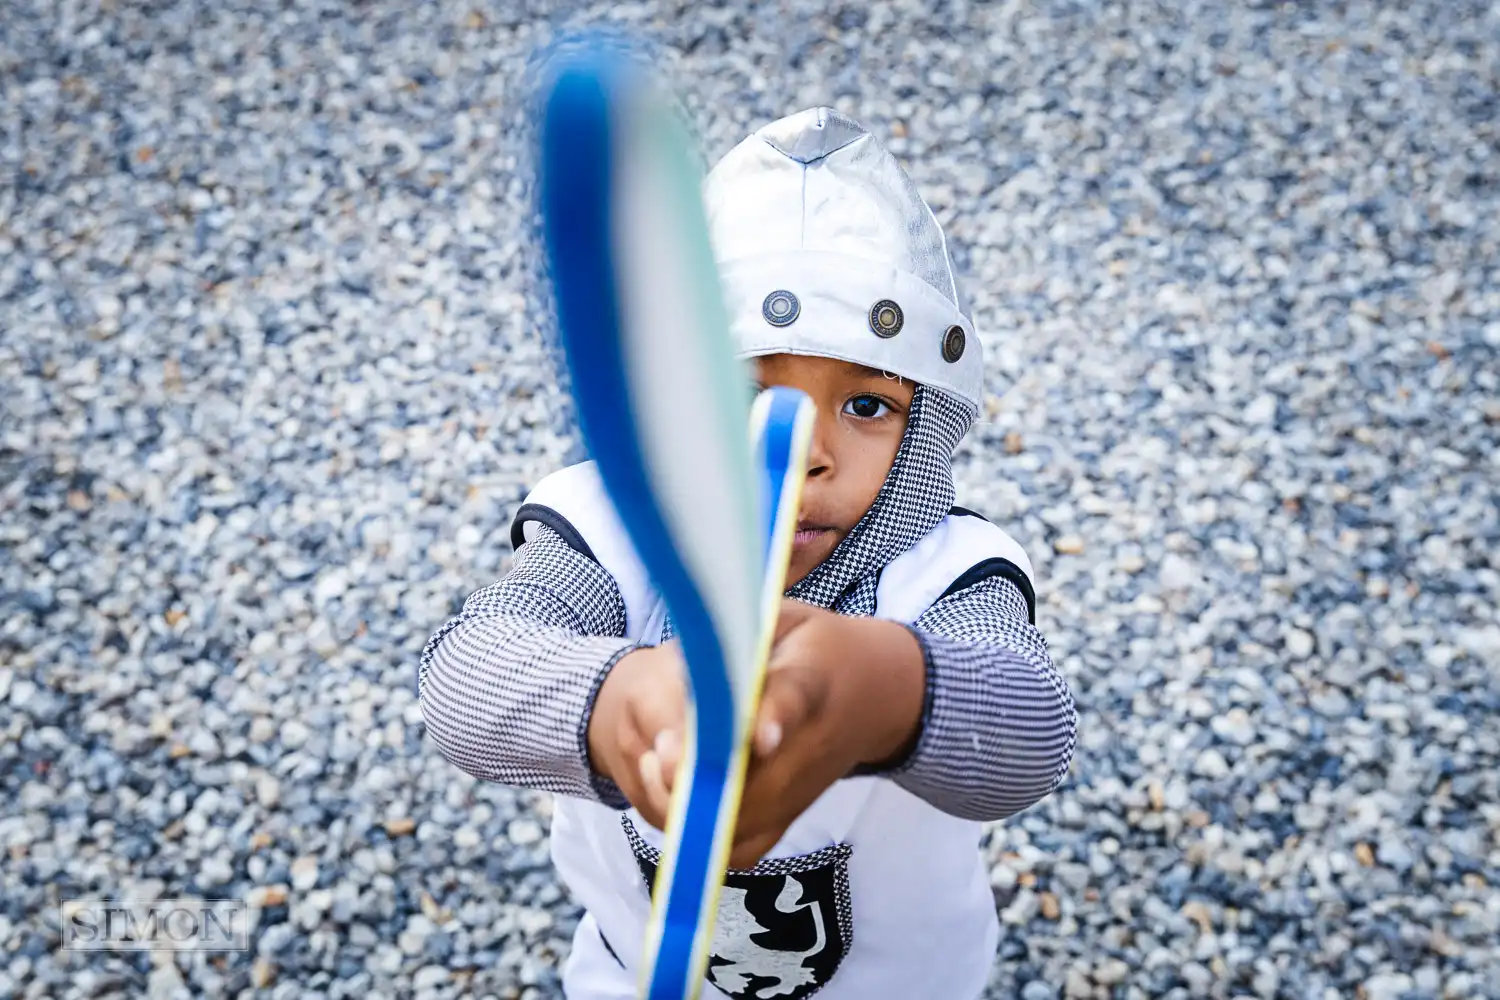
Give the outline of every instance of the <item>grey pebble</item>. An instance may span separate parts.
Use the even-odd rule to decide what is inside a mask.
[[[418,990],[432,990],[449,980],[449,971],[442,966],[430,965],[418,969],[412,980],[413,987]]]
[[[1382,973],[1371,977],[1363,983],[1363,994],[1371,1000],[1399,1000],[1413,990],[1415,986],[1413,978],[1406,973]]]
[[[1381,864],[1403,873],[1409,871],[1415,863],[1415,858],[1411,850],[1404,842],[1394,839],[1383,839],[1380,844],[1375,857]]]
[[[291,719],[282,723],[279,730],[279,735],[282,745],[289,750],[295,750],[301,748],[308,740],[310,733],[306,725],[296,719]]]
[[[262,774],[256,778],[255,789],[255,796],[258,803],[263,807],[269,809],[274,809],[280,801],[281,793],[281,785],[279,780],[272,775]]]
[[[1216,749],[1211,748],[1200,752],[1194,764],[1194,773],[1210,780],[1216,780],[1226,777],[1230,772],[1230,768],[1223,754]]]
[[[1239,746],[1247,746],[1255,742],[1258,734],[1256,727],[1245,709],[1236,708],[1221,716],[1214,718],[1211,724],[1212,731],[1224,741]]]
[[[411,917],[408,921],[405,929],[401,932],[398,942],[402,952],[410,956],[418,956],[424,952],[428,939],[433,933],[435,929],[431,921],[426,917],[419,914]]]

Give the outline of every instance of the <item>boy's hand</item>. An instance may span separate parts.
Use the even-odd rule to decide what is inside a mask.
[[[846,777],[859,764],[879,764],[902,757],[918,735],[925,692],[925,663],[918,641],[904,626],[887,620],[839,615],[789,598],[782,603],[776,639],[764,687],[730,863],[735,869],[753,866],[776,844],[793,821],[836,781]],[[668,795],[681,752],[681,729],[665,731],[655,753],[647,763],[663,769],[650,783]]]
[[[774,648],[759,711],[752,758],[741,805],[731,865],[740,869],[755,864],[778,842],[791,823],[831,786],[862,764],[880,764],[903,756],[918,736],[926,687],[924,656],[916,639],[903,625],[891,621],[842,615],[790,599],[783,600]]]
[[[684,726],[685,669],[678,640],[639,649],[624,655],[609,672],[597,693],[587,732],[589,756],[595,771],[613,781],[646,821],[664,830],[670,806],[670,791],[665,777],[673,772],[662,768],[657,747],[663,733],[679,734]]]

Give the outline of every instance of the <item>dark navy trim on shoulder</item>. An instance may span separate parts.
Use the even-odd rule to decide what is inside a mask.
[[[1021,593],[1027,605],[1029,622],[1034,625],[1036,618],[1036,599],[1033,585],[1022,569],[1009,559],[994,557],[979,562],[964,572],[943,592],[938,601],[968,588],[988,578],[999,577],[1013,583]]]
[[[976,511],[960,506],[954,505],[950,510],[950,515],[975,517],[988,522],[988,518]]]
[[[532,521],[552,529],[572,548],[592,561],[599,563],[597,558],[576,528],[562,515],[552,508],[541,504],[525,503],[517,510],[511,526],[510,537],[513,550],[520,548],[526,541],[523,528],[525,522]]]

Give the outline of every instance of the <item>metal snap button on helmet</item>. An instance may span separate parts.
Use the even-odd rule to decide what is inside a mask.
[[[942,355],[946,362],[955,363],[962,357],[966,344],[966,337],[965,332],[961,326],[955,324],[949,327],[944,336],[942,346]]]
[[[786,290],[777,290],[770,293],[763,302],[762,313],[766,321],[773,326],[782,327],[789,325],[797,319],[800,313],[800,302],[794,294]]]
[[[869,315],[869,323],[872,331],[878,336],[884,338],[894,337],[902,329],[904,318],[901,308],[894,300],[884,299],[875,303],[871,308]]]

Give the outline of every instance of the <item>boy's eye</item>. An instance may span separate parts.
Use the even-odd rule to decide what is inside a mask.
[[[872,419],[883,416],[890,411],[889,405],[877,397],[869,395],[862,395],[851,398],[845,405],[844,411],[859,418]]]

